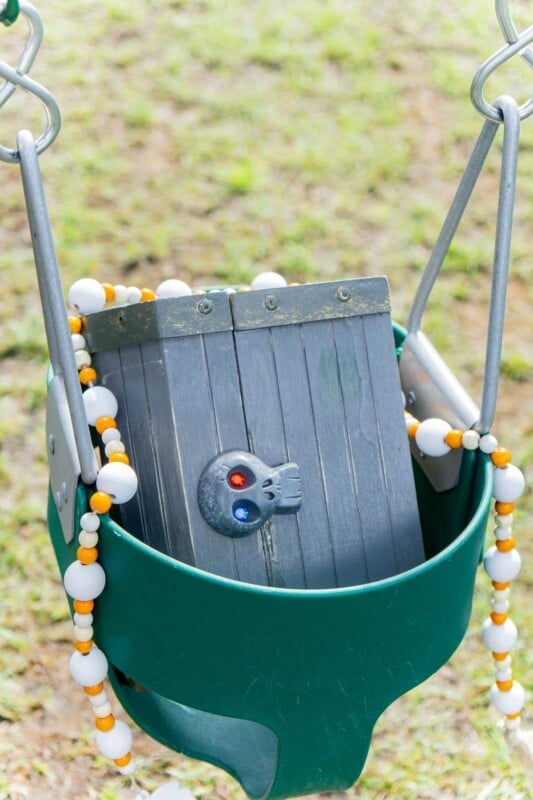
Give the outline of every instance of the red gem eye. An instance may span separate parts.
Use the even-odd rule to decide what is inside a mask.
[[[236,471],[232,473],[229,477],[229,482],[232,487],[239,489],[245,488],[246,480],[245,475],[241,472]]]

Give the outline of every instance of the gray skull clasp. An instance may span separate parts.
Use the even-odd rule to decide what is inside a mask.
[[[290,462],[271,468],[253,454],[237,450],[231,450],[220,454],[211,460],[203,471],[198,484],[198,501],[201,512],[210,526],[223,535],[235,537],[242,537],[260,528],[274,514],[295,513],[300,508],[302,496],[300,469],[296,463]]]

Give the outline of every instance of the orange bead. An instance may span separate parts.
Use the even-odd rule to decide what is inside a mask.
[[[506,692],[511,690],[514,682],[512,678],[511,679],[504,681],[496,681],[496,684],[498,688],[502,691]]]
[[[407,430],[409,438],[414,439],[417,431],[420,426],[420,422],[417,422],[410,424]]]
[[[74,644],[77,651],[83,654],[87,654],[91,649],[93,644],[92,640],[86,641],[80,641],[76,640]]]
[[[153,301],[157,298],[155,293],[152,289],[146,288],[142,288],[141,291],[141,302]]]
[[[108,283],[104,283],[103,282],[102,287],[104,290],[107,302],[110,302],[115,299],[115,291],[114,286]]]
[[[79,373],[79,379],[81,383],[85,385],[96,381],[98,376],[94,368],[90,367],[86,367],[81,369]]]
[[[514,502],[506,502],[496,501],[495,506],[495,511],[500,515],[505,516],[511,514],[514,510],[516,506]]]
[[[110,509],[112,504],[112,500],[110,496],[106,493],[97,491],[91,497],[89,502],[91,509],[97,513],[103,514],[107,513]]]
[[[78,613],[83,615],[88,614],[92,612],[94,608],[94,601],[92,600],[80,601],[82,600],[74,600],[73,604],[74,610]]]
[[[109,462],[118,462],[126,464],[130,464],[130,460],[126,453],[117,452],[113,453],[109,457]]]
[[[124,767],[128,765],[131,761],[132,756],[130,751],[127,754],[120,758],[114,759],[114,764],[118,767]]]
[[[521,714],[521,712],[515,712],[517,713],[509,714],[505,715],[507,719],[509,719],[511,720],[520,718]]]
[[[68,322],[71,333],[80,333],[82,329],[82,322],[80,317],[68,316]]]
[[[104,416],[98,419],[95,426],[97,431],[100,435],[106,430],[110,428],[117,428],[117,423],[113,418]]]
[[[507,539],[503,540],[496,540],[496,546],[499,552],[509,552],[516,547],[516,542],[515,538],[511,536]]]
[[[453,429],[447,433],[445,437],[445,441],[448,446],[453,449],[458,449],[462,447],[463,431],[457,429]]]
[[[98,716],[95,720],[96,727],[101,731],[105,732],[111,730],[114,726],[115,722],[115,718],[113,714],[110,714],[105,717],[98,718]]]
[[[492,652],[492,656],[494,660],[499,661],[504,661],[509,655],[509,651],[500,653],[494,652]]]
[[[77,550],[77,559],[83,564],[92,564],[97,560],[98,556],[98,549],[95,547],[88,548],[81,546]]]
[[[496,625],[503,625],[504,623],[508,618],[508,614],[506,613],[501,613],[495,612],[493,611],[490,615],[492,622]]]
[[[503,447],[498,447],[493,451],[491,455],[491,459],[493,463],[496,467],[502,468],[508,465],[512,460],[510,451]]]
[[[102,692],[104,688],[103,682],[92,686],[87,686],[83,687],[85,693],[89,696],[96,696]]]
[[[511,583],[510,581],[504,582],[502,582],[492,581],[492,585],[495,590],[504,590],[510,587]]]

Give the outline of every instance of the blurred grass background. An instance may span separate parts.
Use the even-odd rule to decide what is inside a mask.
[[[154,287],[166,276],[200,284],[247,282],[259,271],[275,269],[296,282],[386,273],[390,280],[395,319],[404,323],[412,296],[482,122],[468,100],[469,86],[476,68],[503,43],[490,0],[358,3],[353,0],[161,0],[80,0],[74,5],[51,0],[38,4],[45,26],[45,41],[31,74],[54,92],[64,116],[61,136],[41,160],[64,286],[85,274],[113,282]],[[46,348],[18,168],[0,163],[0,357],[0,591],[0,798],[123,800],[136,792],[94,754],[90,712],[65,672],[71,649],[69,615],[46,532],[45,509],[47,474],[44,441]],[[332,797],[377,798],[531,798],[531,762],[511,751],[497,730],[486,692],[492,679],[491,659],[480,642],[479,627],[490,607],[489,580],[480,572],[472,624],[463,646],[439,674],[394,705],[379,721],[366,771],[355,789]],[[499,144],[488,161],[423,323],[426,330],[475,398],[480,394],[498,187]],[[531,224],[533,205],[533,122],[523,125],[509,298],[496,434],[513,452],[513,462],[532,475]],[[136,747],[144,761],[139,784],[151,790],[167,775],[175,775],[199,797],[243,798],[235,783],[218,770],[168,753],[139,734]],[[517,677],[531,688],[531,598],[533,545],[528,540],[533,511],[530,489],[520,505],[516,533],[525,568],[513,592],[513,616],[521,633],[514,664]],[[42,112],[19,91],[0,112],[0,142],[13,148],[17,129],[42,130]],[[487,98],[509,93],[522,102],[531,95],[531,71],[517,58],[488,81]],[[26,33],[23,22],[0,31],[0,59],[15,64]],[[518,29],[532,23],[526,0],[511,4]]]

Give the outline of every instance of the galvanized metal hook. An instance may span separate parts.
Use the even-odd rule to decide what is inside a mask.
[[[47,123],[45,130],[35,141],[37,154],[41,153],[53,143],[59,133],[61,125],[61,117],[59,107],[56,101],[49,91],[43,86],[27,76],[22,74],[4,62],[0,61],[0,76],[10,83],[19,86],[40,99],[46,109]],[[0,146],[0,160],[10,163],[18,163],[20,159],[18,150]]]
[[[508,44],[513,44],[519,40],[519,35],[513,21],[509,7],[509,0],[496,0],[496,13],[501,30]],[[524,51],[520,53],[521,57],[533,68],[533,48],[527,47]]]
[[[499,123],[503,121],[502,112],[498,107],[487,102],[483,93],[486,82],[493,72],[517,54],[532,53],[531,48],[527,47],[533,42],[533,24],[519,35],[513,43],[508,43],[484,62],[477,72],[472,82],[470,94],[473,105],[486,118]],[[519,114],[521,121],[533,114],[533,97],[519,107]],[[530,63],[529,56],[525,59]]]
[[[41,19],[37,11],[34,6],[24,0],[20,1],[19,6],[21,14],[26,18],[29,28],[29,32],[27,40],[16,66],[17,73],[24,75],[29,71],[34,61],[41,44],[43,36],[43,27]],[[5,81],[0,88],[0,109],[15,91],[17,87],[14,83]]]

